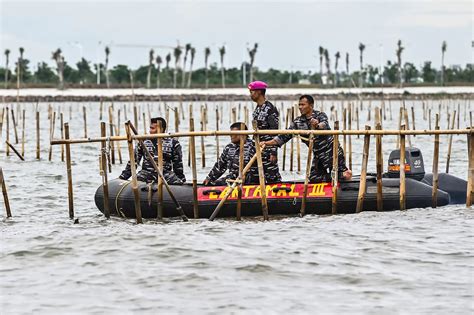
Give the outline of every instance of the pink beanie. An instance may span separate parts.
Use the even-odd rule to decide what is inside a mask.
[[[268,85],[265,82],[261,81],[254,81],[248,84],[248,89],[251,90],[263,90],[267,89]]]

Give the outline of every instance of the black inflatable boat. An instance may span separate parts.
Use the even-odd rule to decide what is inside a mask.
[[[432,207],[432,175],[424,173],[422,156],[417,148],[408,148],[406,166],[406,209]],[[276,184],[270,184],[265,187],[270,215],[291,215],[300,213],[304,184],[300,182],[284,182]],[[108,202],[111,214],[129,218],[135,218],[134,197],[130,181],[115,179],[109,182],[109,198]],[[389,160],[389,172],[385,174],[382,180],[383,206],[384,211],[400,210],[399,194],[398,161],[400,153],[396,150],[391,153]],[[455,203],[465,203],[467,182],[448,174],[439,174],[439,188],[437,194],[437,205],[442,206]],[[306,213],[322,215],[331,213],[332,189],[331,183],[310,183],[308,187]],[[214,187],[198,185],[198,205],[200,218],[209,218],[219,202],[226,194],[230,188],[225,186],[218,186]],[[338,188],[338,202],[337,209],[338,213],[355,213],[360,181],[360,177],[355,176],[351,181],[340,181]],[[262,214],[261,207],[261,193],[259,185],[243,185],[241,216],[258,216]],[[139,181],[139,187],[142,217],[147,218],[157,218],[157,184],[149,186]],[[191,183],[180,186],[170,186],[173,192],[188,217],[193,218],[193,191]],[[366,180],[366,193],[363,206],[364,211],[376,211],[376,177],[370,174]],[[219,217],[236,217],[237,189],[235,189],[219,213]],[[163,188],[163,217],[174,217],[178,216],[175,206],[167,191]],[[101,185],[95,193],[95,202],[100,211],[104,212],[104,201],[103,188]]]

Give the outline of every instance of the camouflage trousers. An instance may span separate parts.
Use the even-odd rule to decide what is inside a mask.
[[[323,151],[313,151],[313,156],[312,163],[309,180],[311,183],[324,182],[331,182],[331,174],[333,167],[333,150],[331,146],[330,150],[322,152]],[[348,169],[346,165],[345,160],[343,149],[339,145],[338,152],[338,179],[342,179],[343,173]]]

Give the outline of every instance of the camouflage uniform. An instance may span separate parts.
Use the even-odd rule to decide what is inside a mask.
[[[236,179],[239,175],[239,166],[240,144],[229,143],[224,149],[220,157],[206,178],[209,182],[209,185],[226,185],[226,179]],[[247,138],[244,144],[244,168],[255,154],[256,150],[254,141],[249,138]],[[258,183],[258,171],[256,163],[255,163],[246,174],[244,183],[248,184],[251,183]],[[224,173],[228,169],[228,174],[224,177],[220,178]]]
[[[278,129],[279,127],[279,113],[277,109],[273,104],[266,100],[263,105],[259,106],[257,105],[253,113],[253,120],[257,120],[257,126],[259,130]],[[278,163],[272,163],[270,160],[270,155],[274,155],[277,156],[278,148],[268,148],[262,151],[262,159],[265,178],[266,183],[272,183],[281,182],[282,179],[279,170]],[[272,140],[273,137],[270,135],[260,135],[259,141],[267,141]]]
[[[174,138],[163,138],[162,144],[163,154],[163,175],[168,184],[173,184],[178,185],[183,184],[186,180],[183,170],[182,155],[182,151],[181,146],[178,140]],[[137,179],[148,183],[151,182],[157,182],[158,176],[152,164],[143,150],[142,146],[139,143],[135,150],[135,160],[138,165],[143,158],[141,170],[137,174]],[[158,166],[157,139],[148,139],[143,141],[145,147],[151,154],[154,158],[155,162]],[[125,180],[131,177],[131,166],[129,161],[125,169],[119,177],[120,178]]]
[[[309,181],[312,182],[327,182],[331,181],[332,162],[333,150],[333,135],[320,135],[318,136],[314,136],[313,157]],[[310,120],[304,116],[299,116],[293,121],[288,129],[293,130],[307,130],[311,129]],[[344,171],[348,170],[348,169],[345,163],[344,152],[339,144],[338,151],[338,178],[341,179]],[[319,111],[313,110],[312,117],[318,120],[320,124],[324,122],[324,127],[318,129],[326,130],[330,130],[327,115],[324,113]],[[286,134],[284,135],[279,135],[273,139],[281,146],[292,138],[293,135]],[[302,137],[302,141],[307,145],[310,143]]]

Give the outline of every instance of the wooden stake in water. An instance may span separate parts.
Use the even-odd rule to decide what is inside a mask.
[[[23,108],[22,113],[22,118],[23,116],[22,123],[22,137],[21,150],[21,154],[24,158],[25,154],[25,140],[26,142],[25,133],[25,111]]]
[[[51,142],[54,138],[55,125],[56,117],[56,112],[54,111],[52,115],[52,118],[50,126],[50,144],[48,157],[48,161],[51,161],[52,159],[52,147]]]
[[[294,156],[294,137],[292,137],[290,141],[290,172],[293,172]],[[289,110],[289,113],[291,117],[291,121],[295,120],[294,119],[294,113],[291,107]]]
[[[362,160],[360,180],[358,196],[356,208],[356,212],[358,213],[362,211],[366,192],[366,182],[367,168],[369,152],[370,144],[370,135],[365,135],[364,137],[363,156]],[[371,130],[370,126],[366,125],[364,130]]]
[[[113,115],[113,110],[112,106],[109,106],[108,110],[109,118],[109,135],[110,137],[114,136],[114,132]],[[115,165],[115,146],[114,141],[111,141],[110,144],[110,150],[111,164]]]
[[[411,109],[412,121],[412,129],[415,130],[416,130],[415,123],[415,115],[414,108],[412,105]],[[416,135],[413,136],[416,137]]]
[[[24,158],[23,157],[16,149],[9,141],[6,141],[7,146],[10,147],[20,160],[24,161]]]
[[[434,144],[433,161],[432,174],[433,172],[432,189],[432,207],[435,208],[437,207],[437,196],[439,180],[438,177],[439,153],[439,145],[440,143],[439,138],[439,134],[436,134],[435,137]],[[439,114],[436,114],[435,123],[435,130],[439,130],[440,129],[439,124]]]
[[[100,103],[99,114],[99,120],[101,121],[103,117],[103,103],[101,99]]]
[[[12,217],[11,212],[8,195],[4,177],[3,170],[0,166],[0,182],[1,184],[3,197],[5,206],[6,214],[7,218]]]
[[[377,135],[375,136],[376,140],[376,168],[377,176],[376,174],[377,182],[377,211],[382,211],[383,209],[383,187],[382,182],[383,164],[382,141],[382,137],[381,135]],[[376,125],[376,129],[378,130],[382,130],[382,127],[379,121]]]
[[[348,159],[349,169],[353,170],[352,169],[352,138],[350,134],[348,137]],[[351,130],[352,128],[352,106],[349,106],[348,113],[348,129]]]
[[[130,123],[126,121],[125,126],[128,144],[128,148],[131,168],[132,180],[131,186],[134,194],[134,200],[136,219],[136,223],[138,224],[142,223],[142,219],[140,199],[140,194],[138,190],[138,185],[135,160],[135,156],[134,152],[132,136],[131,134]]]
[[[286,141],[285,144],[283,146],[283,151],[282,166],[282,170],[285,171],[286,165]],[[290,117],[289,112],[287,109],[285,120],[285,129],[288,129],[289,123],[289,119]]]
[[[400,138],[400,164],[399,162],[400,168],[400,210],[406,210],[406,190],[405,171],[405,159],[406,153],[405,148],[406,150],[405,143],[405,135],[401,133]],[[401,125],[401,130],[405,130],[405,125]]]
[[[135,128],[139,128],[138,123],[138,109],[136,105],[134,103],[133,107],[134,123]]]
[[[347,109],[345,108],[343,108],[342,112],[343,118],[343,130],[347,130]],[[347,151],[347,137],[344,133],[343,138],[343,149],[345,157],[345,160],[348,160]]]
[[[119,126],[121,125],[120,122],[120,114],[121,110],[119,109],[118,108],[117,117],[117,123],[114,127],[115,133],[117,136],[120,136],[120,130]],[[119,163],[121,164],[123,163],[122,158],[120,141],[118,141],[117,144],[117,150],[119,159]]]
[[[60,127],[61,133],[61,138],[64,139],[64,128],[63,117],[63,113],[60,113],[60,121],[61,129]],[[61,161],[64,162],[64,144],[61,144]]]
[[[102,177],[103,188],[104,200],[104,214],[107,219],[110,218],[109,197],[108,189],[107,166],[107,157],[106,150],[108,149],[106,146],[106,142],[104,139],[101,143],[100,173]],[[101,137],[106,137],[106,126],[105,122],[101,122],[100,126],[101,128]]]
[[[190,154],[191,160],[192,174],[193,196],[193,210],[194,218],[197,219],[199,218],[198,198],[197,189],[197,178],[196,161],[195,142],[195,138],[194,136],[190,136]],[[189,129],[192,133],[194,130],[194,119],[190,117],[190,127]]]
[[[87,138],[88,137],[87,128],[87,110],[85,106],[83,106],[83,112],[84,128],[84,138]]]
[[[338,136],[337,134],[333,136],[333,158],[332,179],[332,215],[337,214],[337,206],[338,184],[338,155],[339,141]],[[339,122],[335,120],[334,125],[334,130],[339,130]]]
[[[174,124],[175,122],[175,131],[176,133],[179,132],[179,111],[178,107],[175,107],[174,111],[175,113],[174,118],[175,116]]]
[[[265,179],[263,168],[262,154],[261,150],[260,145],[259,135],[256,135],[254,139],[255,143],[257,159],[258,167],[259,181],[259,185],[261,193],[262,212],[264,219],[264,220],[268,220],[268,208],[266,192]],[[257,121],[255,120],[252,122],[254,130],[258,131],[257,125]]]
[[[219,159],[220,154],[219,141],[219,136],[216,135],[215,139],[216,141],[216,161],[220,160]],[[217,105],[215,110],[216,118],[216,131],[219,131],[219,111]]]
[[[36,159],[40,160],[40,113],[38,110],[36,113]]]
[[[67,170],[68,192],[68,197],[69,215],[70,219],[74,219],[74,213],[73,196],[72,175],[72,168],[71,157],[70,144],[66,142],[65,146],[66,152],[66,164]],[[65,138],[67,140],[69,140],[69,125],[70,124],[66,123],[64,124]],[[37,116],[39,119],[39,112],[37,112]]]
[[[15,110],[11,109],[12,122],[14,129],[15,140],[15,144],[18,144],[19,142],[18,134],[17,129],[17,124],[15,118],[14,111]]]
[[[451,135],[453,134],[449,135],[449,140],[447,157],[446,168],[446,173],[449,173],[450,160],[451,156],[452,145],[453,135]],[[455,110],[454,113],[452,117],[451,129],[454,129],[455,124],[456,112]]]
[[[204,106],[202,106],[201,109],[201,131],[206,131],[206,110]],[[205,162],[205,147],[204,138],[205,137],[201,136],[201,156],[202,166],[204,169],[206,165]]]

